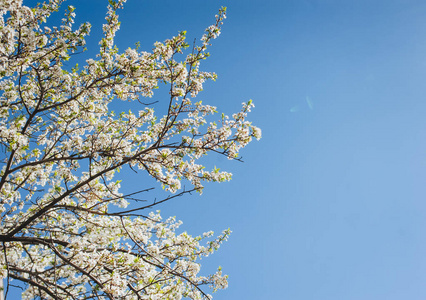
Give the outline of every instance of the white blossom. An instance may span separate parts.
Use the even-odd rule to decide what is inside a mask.
[[[130,47],[121,54],[115,44],[115,36],[120,27],[118,12],[126,0],[111,0],[108,7],[98,55],[85,61],[83,66],[73,65],[73,57],[84,50],[91,26],[88,22],[75,27],[75,8],[69,5],[60,25],[54,26],[48,19],[66,1],[51,0],[31,8],[16,0],[0,0],[0,141],[2,149],[0,160],[0,276],[20,280],[27,285],[21,299],[183,299],[211,299],[202,288],[205,284],[214,290],[227,288],[227,276],[220,270],[211,275],[202,276],[199,260],[217,250],[230,234],[229,229],[214,239],[212,231],[195,237],[178,230],[182,223],[174,218],[163,220],[158,212],[145,213],[155,205],[177,196],[196,191],[201,193],[205,182],[222,182],[231,180],[232,174],[217,167],[204,165],[200,160],[207,154],[224,156],[230,159],[239,159],[239,151],[254,138],[259,139],[262,131],[245,119],[253,106],[251,100],[243,104],[240,112],[229,116],[216,117],[217,108],[194,99],[201,92],[206,81],[216,79],[215,73],[200,71],[200,62],[209,56],[206,50],[212,40],[219,36],[226,9],[220,10],[213,25],[207,28],[201,39],[201,46],[195,46],[186,53],[185,31],[163,42],[155,43],[151,53]],[[136,193],[125,195],[116,174],[127,168],[156,179],[169,196],[160,200],[142,204]],[[154,111],[154,105],[149,102],[160,82],[168,84],[170,92],[167,111]],[[134,110],[116,113],[110,110],[111,103],[122,100],[135,102]],[[141,186],[136,192],[148,192],[152,188]]]

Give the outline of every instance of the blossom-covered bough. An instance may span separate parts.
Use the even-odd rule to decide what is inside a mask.
[[[184,32],[162,43],[157,42],[151,52],[143,52],[136,48],[120,53],[113,40],[119,26],[117,11],[126,0],[110,0],[98,55],[81,66],[69,67],[70,57],[83,51],[91,24],[85,23],[75,28],[73,7],[69,5],[60,27],[48,26],[47,17],[59,10],[63,0],[51,0],[31,8],[24,6],[21,0],[1,0],[0,5],[0,247],[0,277],[6,278],[6,295],[10,284],[19,281],[24,284],[23,299],[179,299],[186,297],[193,299],[211,298],[202,288],[207,284],[213,291],[227,287],[227,277],[219,270],[210,276],[200,276],[199,257],[211,255],[229,235],[229,229],[216,238],[211,232],[195,237],[176,231],[181,223],[172,218],[163,221],[157,212],[144,213],[154,205],[186,193],[203,190],[203,182],[220,182],[230,180],[231,174],[215,168],[208,170],[198,160],[210,152],[239,160],[238,151],[254,138],[260,139],[260,130],[245,119],[253,105],[251,101],[243,103],[242,110],[231,117],[222,114],[215,122],[210,121],[217,108],[194,101],[205,81],[217,77],[214,73],[199,71],[200,62],[208,56],[206,49],[219,34],[226,10],[220,10],[213,25],[207,28],[198,46],[188,47]],[[134,194],[120,194],[120,183],[113,175],[125,167],[142,171],[159,181],[170,197],[142,206]],[[167,109],[162,117],[154,114],[153,106],[146,101],[162,81],[170,87]],[[107,108],[113,101],[135,101],[134,112],[116,114]],[[182,188],[185,182],[191,189]]]

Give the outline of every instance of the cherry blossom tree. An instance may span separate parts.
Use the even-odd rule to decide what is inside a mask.
[[[215,167],[209,170],[199,159],[210,153],[240,160],[238,152],[254,138],[260,139],[261,131],[245,119],[253,106],[251,101],[243,103],[241,111],[229,117],[223,114],[217,118],[217,108],[195,100],[205,81],[216,79],[215,73],[200,71],[200,63],[209,56],[207,49],[220,32],[226,9],[221,7],[213,25],[208,27],[198,43],[190,46],[185,42],[185,31],[161,43],[157,41],[150,52],[130,48],[120,53],[113,40],[119,28],[118,13],[126,0],[110,0],[98,54],[92,59],[87,59],[83,66],[69,67],[75,56],[82,53],[91,27],[89,23],[74,26],[75,8],[68,6],[61,24],[55,27],[46,21],[64,5],[64,0],[49,0],[32,8],[25,6],[21,0],[1,0],[0,5],[0,190],[0,277],[5,278],[5,296],[10,285],[18,281],[24,286],[22,299],[182,299],[210,299],[204,286],[213,291],[227,287],[227,276],[220,270],[208,276],[201,276],[199,258],[210,255],[229,237],[229,229],[214,238],[212,231],[195,237],[178,230],[181,223],[174,218],[162,219],[158,212],[151,211],[155,205],[190,192],[202,192],[204,182],[223,182],[231,179],[231,174]],[[149,176],[158,181],[169,195],[154,202],[141,202],[137,193],[150,191],[153,187],[142,187],[129,194],[122,194],[117,174],[121,170],[125,172],[138,171],[137,176]],[[148,100],[161,83],[166,83],[169,88],[166,110],[154,113],[154,105]],[[134,101],[133,111],[115,114],[110,108],[115,101]]]

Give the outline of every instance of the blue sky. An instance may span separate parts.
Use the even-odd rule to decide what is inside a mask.
[[[201,37],[204,28],[211,24],[220,6],[228,6],[228,16],[221,35],[210,50],[211,56],[204,64],[204,70],[215,71],[219,76],[217,82],[207,84],[199,97],[203,102],[218,106],[220,112],[231,113],[239,109],[241,102],[253,99],[256,107],[249,118],[264,131],[262,141],[253,143],[241,153],[245,163],[229,162],[221,158],[212,158],[213,162],[234,174],[232,182],[208,185],[202,196],[183,197],[160,207],[163,215],[175,215],[184,222],[183,229],[195,235],[212,229],[218,232],[229,227],[233,230],[230,240],[213,256],[202,262],[208,271],[219,265],[230,275],[229,288],[214,295],[214,299],[359,300],[425,299],[426,291],[426,109],[426,2],[411,0],[267,0],[235,0],[229,1],[197,0],[129,0],[121,14],[122,28],[117,38],[118,46],[123,50],[140,40],[143,49],[150,50],[152,44],[187,29],[189,41]],[[89,20],[93,25],[93,39],[88,45],[97,48],[97,40],[107,1],[91,0],[75,4],[78,20]],[[129,186],[143,184],[142,177],[128,179]]]

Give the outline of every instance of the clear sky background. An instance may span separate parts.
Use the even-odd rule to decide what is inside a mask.
[[[220,264],[230,277],[228,289],[214,294],[214,299],[353,300],[420,300],[426,297],[426,7],[426,1],[404,0],[202,0],[129,0],[121,14],[122,28],[117,37],[118,46],[123,50],[140,40],[143,49],[150,50],[152,45],[187,29],[189,41],[201,37],[204,29],[214,21],[214,16],[220,6],[228,6],[228,16],[221,35],[214,43],[203,69],[219,74],[217,82],[207,84],[198,99],[218,107],[219,112],[232,113],[239,109],[241,102],[253,99],[256,107],[249,118],[263,130],[263,138],[241,152],[245,163],[231,162],[218,157],[212,158],[216,165],[233,173],[233,180],[228,183],[208,185],[202,196],[181,197],[160,207],[163,216],[175,215],[184,222],[183,229],[194,235],[213,229],[218,233],[229,227],[233,230],[230,240],[214,255],[201,262],[206,271],[213,270]],[[93,33],[88,46],[98,48],[97,41],[106,8],[106,0],[90,0],[75,3],[78,21],[89,20],[93,26]],[[143,177],[128,176],[127,186],[144,186]]]

